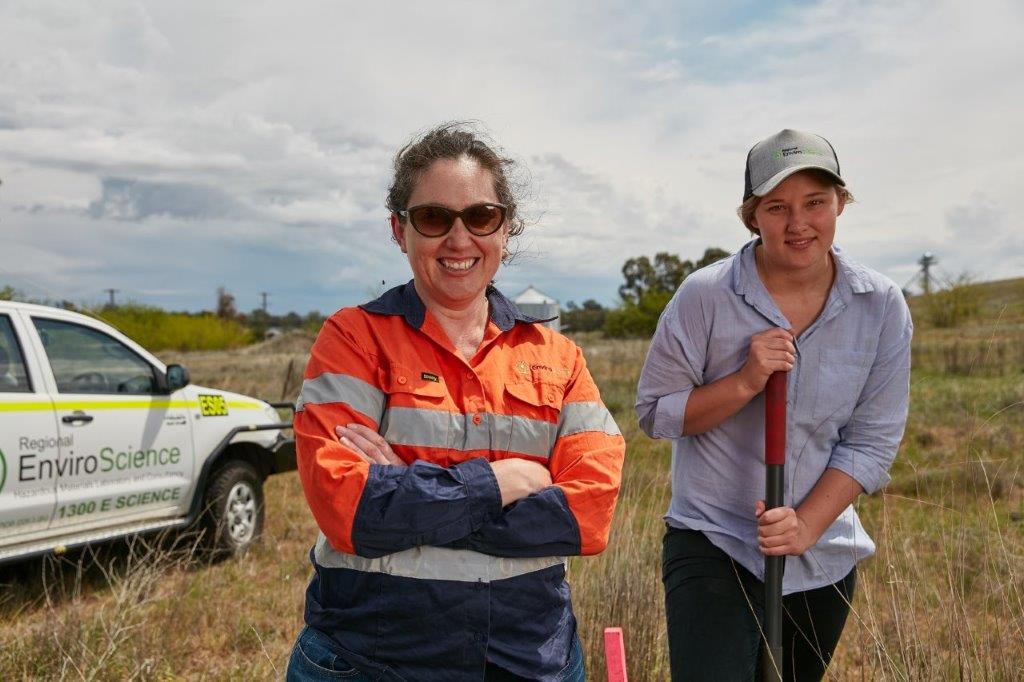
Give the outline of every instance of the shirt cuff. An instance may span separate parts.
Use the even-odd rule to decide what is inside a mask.
[[[663,396],[659,398],[655,409],[654,427],[651,436],[655,438],[677,439],[683,437],[683,420],[688,399],[694,387],[689,387],[680,391]]]
[[[833,452],[827,467],[841,471],[860,483],[866,494],[872,494],[889,483],[891,479],[888,473],[888,467],[880,464],[875,460],[864,454],[845,447],[837,447]]]
[[[500,489],[490,464],[485,458],[475,458],[456,465],[467,491],[467,499],[473,527],[477,528],[487,521],[499,515],[502,509]]]

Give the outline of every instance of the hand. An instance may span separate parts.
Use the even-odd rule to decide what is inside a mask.
[[[549,470],[539,463],[519,458],[510,458],[491,462],[490,464],[497,480],[501,496],[501,503],[503,507],[552,485],[552,481]]]
[[[810,537],[811,533],[807,525],[793,508],[784,506],[766,510],[764,500],[759,500],[754,507],[758,525],[758,541],[761,552],[767,556],[801,555],[816,542],[818,538]]]
[[[349,448],[365,461],[372,464],[405,466],[405,462],[395,454],[385,439],[377,432],[365,426],[357,424],[350,424],[346,426],[337,426],[335,430],[340,443]]]
[[[773,328],[754,335],[751,340],[745,365],[739,370],[740,378],[744,385],[756,395],[763,390],[771,374],[777,371],[789,372],[794,366],[796,349],[793,343],[793,336],[790,331],[779,328]]]

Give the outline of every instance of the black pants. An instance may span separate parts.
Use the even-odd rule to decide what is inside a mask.
[[[742,681],[761,679],[764,603],[764,584],[710,542],[702,532],[669,528],[663,540],[663,576],[671,669],[673,682],[688,680]],[[855,567],[844,579],[832,585],[783,597],[783,680],[821,680],[836,648],[848,614],[856,579]]]

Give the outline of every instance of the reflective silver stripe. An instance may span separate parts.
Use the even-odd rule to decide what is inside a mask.
[[[306,404],[318,404],[343,403],[366,416],[379,424],[381,420],[386,398],[385,394],[375,387],[357,378],[344,374],[324,373],[316,377],[304,381],[296,407],[297,412],[303,410]]]
[[[566,563],[566,557],[512,558],[495,557],[469,550],[460,550],[429,546],[421,546],[373,559],[365,558],[335,550],[321,532],[318,538],[314,552],[315,561],[320,566],[330,568],[342,568],[365,572],[382,573],[395,576],[420,579],[474,582],[489,582],[511,578]]]
[[[507,451],[545,458],[549,457],[554,444],[558,428],[556,424],[524,417],[485,413],[456,414],[444,411],[399,407],[391,407],[385,411],[381,425],[381,431],[388,442],[394,445],[451,449],[462,451],[479,450]],[[474,421],[479,416],[480,424]]]
[[[511,437],[507,450],[511,452],[531,455],[548,458],[551,454],[557,437],[557,424],[545,421],[516,416],[511,417],[499,415],[494,415],[500,419],[504,419],[510,421]]]
[[[620,431],[612,416],[605,406],[599,402],[570,402],[563,405],[560,415],[557,437],[561,437],[583,432],[600,432],[610,435],[621,435]]]

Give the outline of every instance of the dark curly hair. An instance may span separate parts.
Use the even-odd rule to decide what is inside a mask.
[[[466,156],[473,159],[490,172],[494,180],[494,190],[499,202],[507,207],[506,219],[509,238],[517,237],[525,228],[525,222],[519,211],[519,192],[513,177],[518,165],[514,160],[503,155],[502,151],[480,131],[479,125],[472,122],[456,121],[440,124],[415,137],[398,151],[394,158],[394,177],[387,196],[386,206],[393,213],[407,209],[409,199],[421,174],[435,161],[441,159],[456,159]]]

